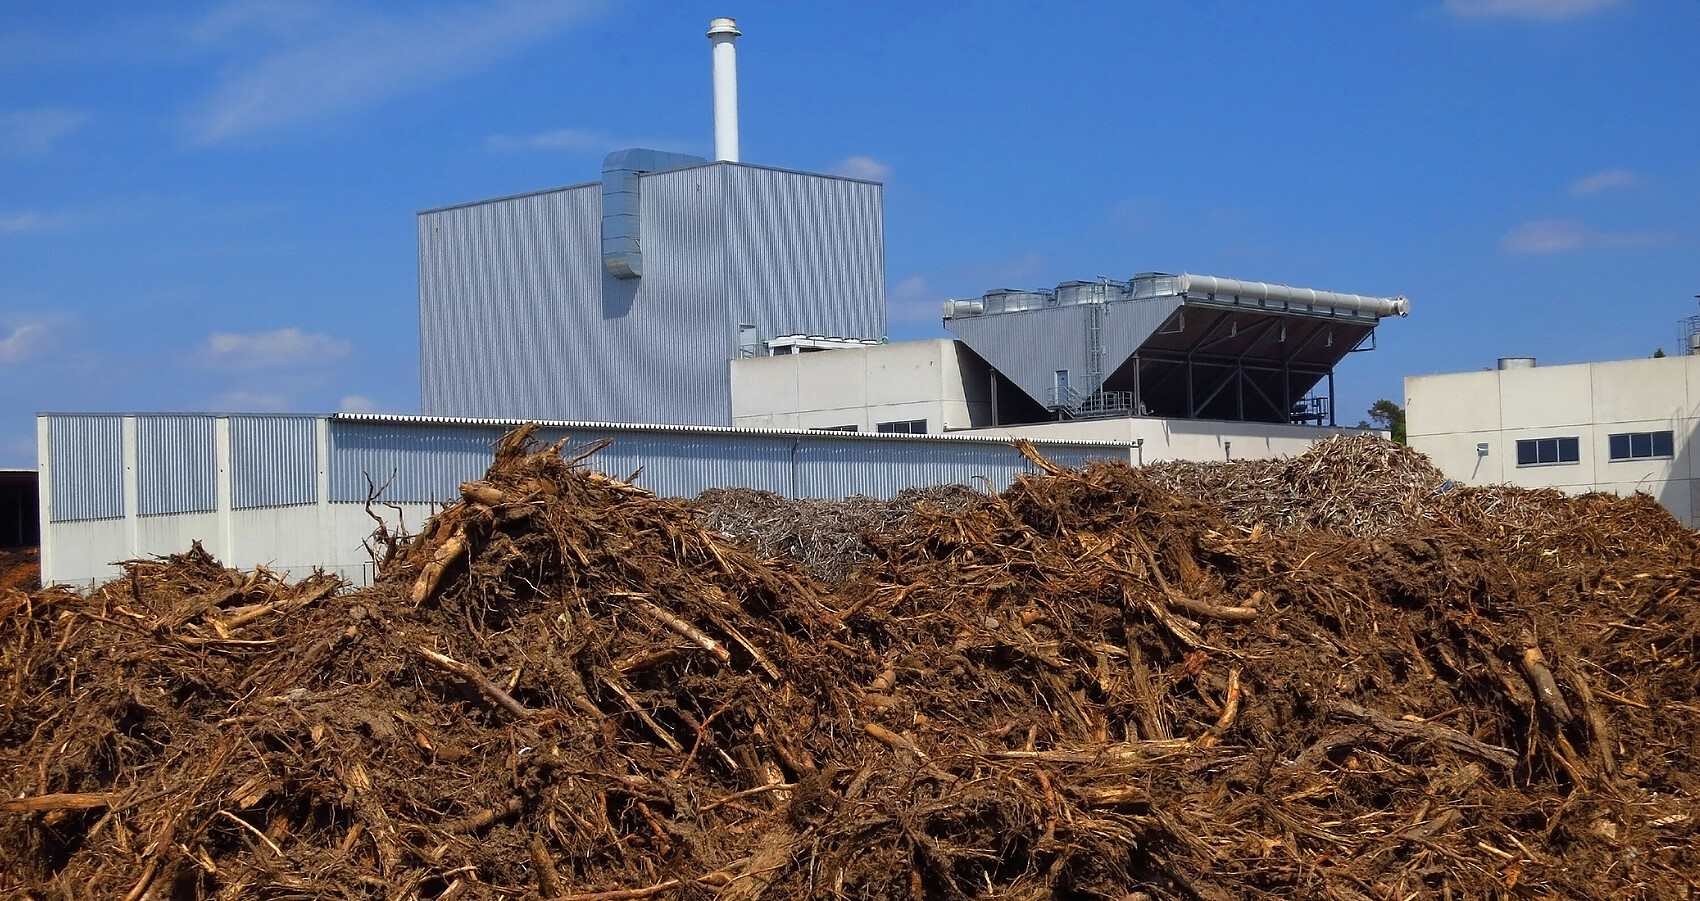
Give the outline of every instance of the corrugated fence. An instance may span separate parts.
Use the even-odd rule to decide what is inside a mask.
[[[370,498],[397,503],[446,502],[457,497],[460,482],[481,477],[491,462],[495,443],[515,422],[345,414],[323,419],[305,416],[47,414],[52,521],[65,522],[125,516],[125,421],[133,421],[138,515],[203,512],[217,507],[218,419],[228,419],[227,460],[233,510],[317,503],[319,467],[327,468],[328,503],[362,503]],[[985,481],[1000,489],[1035,468],[1011,446],[999,440],[945,436],[884,436],[795,431],[556,422],[544,424],[537,436],[546,443],[568,438],[570,449],[606,439],[611,442],[585,464],[663,495],[690,497],[712,487],[756,487],[789,497],[841,498],[858,494],[884,498],[910,487]],[[1128,447],[1115,443],[1039,441],[1042,453],[1059,464],[1073,466],[1095,459],[1128,459]],[[328,434],[328,459],[319,460],[317,431],[322,421]]]

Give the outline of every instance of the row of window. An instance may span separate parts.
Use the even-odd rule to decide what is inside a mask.
[[[889,434],[927,434],[927,420],[923,419],[876,423],[876,429],[878,433]],[[842,426],[814,427],[809,430],[816,431],[859,432],[858,425],[843,425]]]
[[[1669,458],[1674,456],[1674,436],[1671,430],[1660,431],[1612,434],[1608,436],[1608,451],[1610,461],[1623,461],[1641,459]],[[1521,440],[1516,441],[1517,466],[1526,466],[1579,463],[1580,459],[1579,437],[1553,437]]]

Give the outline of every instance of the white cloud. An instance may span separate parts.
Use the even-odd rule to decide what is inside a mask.
[[[1647,246],[1665,243],[1675,240],[1675,236],[1667,233],[1649,232],[1616,233],[1595,231],[1578,220],[1537,220],[1514,227],[1501,238],[1500,247],[1504,252],[1522,255],[1538,255],[1598,248],[1622,248]]]
[[[891,287],[887,293],[888,312],[892,320],[903,322],[935,321],[940,317],[943,298],[935,290],[925,276],[916,275],[904,279]]]
[[[10,334],[0,339],[0,365],[20,363],[35,355],[44,346],[48,333],[45,326],[38,324],[26,324],[12,329]]]
[[[1611,169],[1590,175],[1573,181],[1569,186],[1570,193],[1583,196],[1594,195],[1611,189],[1633,187],[1641,184],[1641,179],[1635,173],[1621,169]]]
[[[1445,0],[1445,9],[1457,16],[1469,18],[1495,17],[1537,19],[1551,21],[1565,20],[1589,14],[1620,4],[1624,0]]]
[[[489,135],[485,141],[486,148],[492,150],[549,149],[596,150],[614,146],[614,140],[608,136],[597,132],[577,129],[559,129],[533,135]]]
[[[320,333],[306,333],[294,327],[265,332],[246,334],[217,332],[211,335],[195,356],[195,361],[206,367],[236,370],[318,366],[346,357],[352,349],[351,343]]]
[[[378,411],[378,404],[371,399],[360,395],[349,395],[342,398],[339,405],[340,412],[350,413],[373,413]]]
[[[281,394],[252,392],[239,390],[225,393],[213,398],[211,405],[214,410],[240,412],[282,412],[290,409],[291,401],[289,397]]]
[[[849,157],[832,166],[829,171],[833,174],[875,181],[885,180],[892,172],[891,167],[869,156],[859,155]]]
[[[197,43],[213,44],[246,34],[259,33],[283,38],[298,37],[320,17],[332,12],[320,4],[290,0],[234,0],[218,7],[188,29],[187,36]]]
[[[214,10],[192,33],[201,40],[215,43],[252,42],[256,30],[260,39],[280,46],[236,63],[191,116],[194,139],[205,143],[290,125],[366,106],[390,97],[417,91],[477,70],[556,35],[564,26],[601,6],[600,0],[511,0],[435,10],[381,13],[294,3],[239,0]]]
[[[57,142],[87,120],[87,114],[76,110],[45,108],[0,113],[0,151],[17,155],[37,156],[49,152]]]
[[[67,226],[72,220],[69,216],[44,214],[34,211],[25,211],[13,213],[0,212],[0,234],[17,234],[43,231]]]

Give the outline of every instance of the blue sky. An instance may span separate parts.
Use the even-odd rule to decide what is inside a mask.
[[[414,212],[453,203],[595,180],[605,152],[634,145],[712,155],[708,19],[737,17],[743,160],[875,178],[885,182],[888,296],[893,340],[939,336],[938,302],[999,287],[1047,287],[1067,279],[1182,271],[1412,299],[1412,317],[1384,324],[1376,352],[1353,355],[1338,371],[1341,420],[1354,423],[1377,397],[1401,398],[1403,376],[1483,368],[1505,355],[1562,363],[1676,352],[1676,320],[1700,312],[1700,5],[1692,0],[1193,0],[1189,2],[578,2],[570,0],[357,3],[280,0],[144,4],[70,1],[5,5],[0,18],[0,466],[33,466],[37,410],[418,410]]]

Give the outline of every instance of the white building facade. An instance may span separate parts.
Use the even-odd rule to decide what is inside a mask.
[[[933,434],[945,432],[1008,439],[1108,442],[1129,447],[1129,461],[1137,465],[1172,460],[1214,461],[1279,458],[1300,454],[1322,439],[1361,431],[1343,427],[1144,416],[1034,421],[1032,414],[1046,414],[961,342],[941,339],[751,358],[730,364],[735,425],[742,427],[802,429],[843,432]],[[1013,419],[1008,415],[1012,401],[1027,405]]]
[[[1409,445],[1429,456],[1448,477],[1471,485],[1504,484],[1535,488],[1556,488],[1569,492],[1649,493],[1690,528],[1700,522],[1700,477],[1693,454],[1693,437],[1700,418],[1700,355],[1537,367],[1530,358],[1501,359],[1499,369],[1406,378],[1405,387]]]

